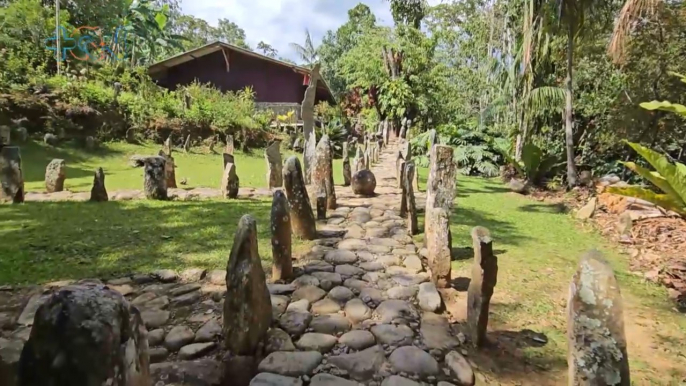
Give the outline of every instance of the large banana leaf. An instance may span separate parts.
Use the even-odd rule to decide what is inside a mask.
[[[660,175],[667,181],[673,189],[673,193],[677,195],[681,198],[681,203],[686,202],[686,167],[682,164],[678,163],[675,165],[669,162],[669,160],[663,155],[639,144],[635,143],[627,142],[634,150],[653,166]]]
[[[673,104],[667,101],[661,101],[663,102],[655,101],[645,102],[640,104],[641,107],[648,110],[660,110],[672,112],[676,113],[683,116],[686,116],[686,106],[679,104]]]
[[[655,204],[668,210],[671,210],[681,215],[686,215],[686,207],[681,203],[674,200],[666,194],[658,194],[647,189],[636,186],[618,187],[612,186],[607,188],[607,192],[624,196],[637,198],[645,200]]]
[[[676,202],[682,201],[680,196],[673,188],[668,181],[657,172],[653,172],[638,165],[633,162],[620,162],[621,164],[643,177],[652,183],[656,186],[668,196]]]

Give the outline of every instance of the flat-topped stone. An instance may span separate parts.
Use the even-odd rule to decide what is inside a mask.
[[[309,351],[305,352],[275,352],[270,354],[258,364],[258,371],[271,373],[286,376],[297,377],[305,375],[311,375],[316,367],[320,364],[323,358],[322,354],[317,351]]]
[[[358,386],[360,385],[356,382],[348,380],[328,374],[321,373],[314,376],[311,381],[309,386]]]
[[[358,258],[356,254],[350,250],[342,249],[327,252],[324,258],[327,262],[335,265],[352,264],[356,262]]]
[[[288,377],[276,374],[266,373],[260,373],[254,377],[251,381],[249,386],[302,386],[303,384],[302,380],[298,378]]]
[[[349,320],[343,316],[338,314],[332,314],[330,315],[324,315],[318,316],[312,319],[310,323],[310,328],[315,332],[326,334],[333,334],[344,333],[350,330],[351,324]]]
[[[388,360],[395,370],[424,378],[431,376],[439,375],[439,366],[436,360],[426,352],[414,346],[404,346],[393,351]]]
[[[412,344],[414,335],[414,331],[410,327],[403,325],[379,324],[371,328],[371,332],[379,343],[398,347]]]
[[[323,353],[328,353],[334,346],[337,343],[338,339],[332,335],[319,333],[306,333],[295,343],[296,347],[301,350],[306,351],[317,351]]]
[[[372,346],[376,344],[375,336],[370,332],[365,330],[353,330],[342,335],[338,340],[340,344],[351,348],[355,350],[362,350]]]
[[[338,302],[333,300],[329,298],[325,298],[312,304],[311,311],[313,314],[322,315],[331,314],[335,314],[341,311],[341,306]]]
[[[307,285],[297,289],[292,295],[292,300],[295,301],[302,299],[307,299],[311,304],[319,300],[325,296],[326,292],[320,288],[312,285]]]
[[[329,357],[328,361],[339,368],[348,372],[351,378],[360,381],[366,381],[372,379],[373,377],[386,360],[383,349],[377,345],[356,353]]]

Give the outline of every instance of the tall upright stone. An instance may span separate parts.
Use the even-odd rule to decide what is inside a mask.
[[[94,176],[93,185],[91,190],[90,201],[95,202],[105,202],[109,200],[108,194],[105,187],[105,175],[103,169],[100,167],[95,171]]]
[[[221,186],[222,196],[229,199],[235,199],[238,197],[239,187],[239,178],[236,172],[236,167],[234,163],[228,162],[225,166],[222,178]]]
[[[412,149],[410,141],[406,140],[404,140],[401,145],[401,147],[400,152],[404,160],[410,160],[412,155]]]
[[[232,155],[234,154],[234,139],[232,135],[226,135],[226,139],[225,141],[226,143],[224,153]]]
[[[349,156],[345,155],[343,161],[343,180],[344,178],[343,186],[349,186],[351,182],[352,173],[351,168]]]
[[[164,142],[163,147],[163,151],[166,155],[171,156],[172,156],[173,150],[173,142],[172,144],[173,138],[173,134],[172,132]]]
[[[191,147],[191,134],[187,134],[189,135],[187,136],[183,147],[185,153],[187,153],[190,151]]]
[[[293,275],[292,266],[292,253],[291,249],[292,239],[290,211],[290,207],[286,196],[282,190],[276,190],[273,195],[273,200],[271,210],[271,237],[273,261],[272,268],[272,280],[274,281],[290,279]]]
[[[235,164],[235,159],[233,154],[225,153],[223,153],[223,169],[225,169],[227,164],[230,163]]]
[[[628,358],[624,328],[622,299],[618,283],[611,267],[599,251],[589,251],[581,258],[578,268],[571,282],[567,308],[568,326],[568,353],[569,385],[581,386],[608,385],[628,386],[631,384]]]
[[[431,148],[430,159],[429,175],[427,183],[426,200],[426,212],[430,208],[443,208],[450,216],[453,206],[453,202],[455,198],[456,180],[457,166],[453,159],[453,147],[442,145],[435,145]]]
[[[435,129],[431,129],[429,132],[429,149],[431,150],[437,143],[437,133]]]
[[[3,126],[5,125],[1,126],[0,127],[0,147],[5,146],[7,146],[11,144],[11,128],[8,126]]]
[[[30,337],[23,349],[19,363],[18,386],[82,386],[101,385],[124,386],[148,386],[152,384],[150,379],[147,333],[139,311],[117,292],[102,285],[91,285],[66,286],[50,297],[36,312]]]
[[[315,186],[315,191],[317,192],[324,191],[326,195],[327,209],[337,209],[335,190],[333,182],[333,174],[332,161],[333,157],[332,148],[328,135],[323,135],[317,146],[315,154],[315,160],[312,171],[312,181]]]
[[[225,296],[223,325],[224,341],[225,348],[234,355],[241,355],[250,356],[255,355],[259,344],[263,341],[272,320],[271,302],[264,272],[262,268],[258,250],[256,220],[250,215],[244,215],[239,221],[227,266],[226,281],[227,291]]]
[[[497,281],[498,266],[496,257],[493,252],[492,241],[489,230],[483,227],[474,227],[471,234],[473,243],[474,255],[474,261],[472,267],[471,280],[468,289],[468,326],[471,334],[472,342],[476,347],[482,347],[486,342],[486,335],[488,323],[490,301],[494,291]]]
[[[317,145],[314,127],[314,109],[317,85],[319,78],[319,74],[320,64],[315,64],[310,73],[309,82],[308,86],[305,92],[303,101],[301,105],[301,117],[303,121],[303,132],[305,140],[304,163],[304,176],[306,184],[310,184],[312,168],[315,157],[316,145]]]
[[[448,214],[446,210],[442,208],[431,208],[427,207],[425,217],[426,228],[425,237],[427,247],[428,255],[427,259],[432,281],[438,288],[448,288],[451,283],[451,260],[449,220]]]
[[[177,188],[175,176],[175,165],[174,158],[168,153],[164,153],[166,151],[162,150],[157,154],[161,157],[165,159],[165,177],[167,185],[167,188]]]
[[[362,170],[363,170],[367,169],[365,165],[364,156],[362,149],[358,144],[356,151],[356,155],[354,159],[354,172],[356,173]]]
[[[164,158],[160,157],[148,157],[144,159],[144,192],[147,199],[164,200],[168,199],[165,169],[166,162]]]
[[[267,162],[267,181],[269,189],[281,187],[283,185],[282,174],[282,162],[280,148],[281,143],[280,140],[275,140],[269,144],[265,151],[265,158]]]
[[[46,166],[45,178],[46,192],[49,193],[60,192],[64,190],[64,182],[66,178],[66,162],[62,159],[54,159]]]
[[[418,224],[416,203],[414,193],[412,182],[416,173],[416,169],[414,161],[407,161],[405,164],[405,169],[403,179],[403,185],[402,202],[403,200],[407,218],[408,234],[414,235],[418,233]],[[401,209],[403,206],[401,201],[401,203]]]
[[[6,202],[19,203],[24,203],[24,182],[23,178],[21,156],[19,147],[4,146],[6,147],[0,147],[0,203]]]
[[[388,120],[384,120],[383,123],[383,136],[384,144],[387,145],[389,144],[390,140],[390,128]]]
[[[402,178],[404,163],[404,158],[401,151],[399,149],[396,154],[395,169],[396,179],[397,183],[397,187],[400,188],[402,185]]]
[[[286,161],[283,168],[283,173],[284,187],[290,204],[292,232],[302,239],[311,240],[316,239],[316,228],[314,216],[304,181],[300,162],[296,156],[291,156]]]

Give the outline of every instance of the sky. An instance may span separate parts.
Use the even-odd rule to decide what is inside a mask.
[[[304,44],[306,27],[309,30],[316,45],[320,43],[327,30],[334,30],[347,21],[347,11],[361,2],[369,6],[376,16],[378,24],[392,25],[389,3],[383,0],[228,0],[181,0],[182,12],[205,20],[215,27],[219,18],[227,18],[245,30],[248,44],[254,49],[259,41],[264,41],[278,50],[280,56],[298,61],[297,55],[288,45],[292,42]],[[447,0],[428,0],[431,5]]]

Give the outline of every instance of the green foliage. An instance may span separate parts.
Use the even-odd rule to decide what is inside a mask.
[[[517,171],[520,175],[526,179],[527,183],[535,184],[539,184],[546,175],[548,173],[555,168],[560,165],[560,157],[553,155],[547,154],[539,147],[531,143],[529,143],[523,146],[521,161],[517,161],[511,156],[507,150],[500,148],[502,154]]]
[[[686,166],[682,163],[671,163],[667,157],[639,144],[627,142],[625,142],[652,166],[654,167],[656,171],[651,171],[640,166],[632,162],[623,162],[624,166],[638,174],[656,186],[664,194],[658,194],[650,190],[636,186],[626,187],[609,187],[608,192],[646,200],[673,211],[683,216],[686,216]]]

